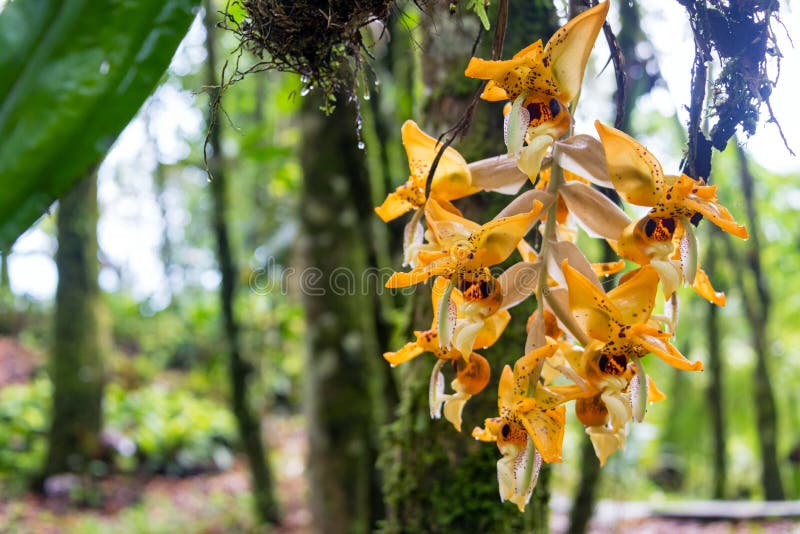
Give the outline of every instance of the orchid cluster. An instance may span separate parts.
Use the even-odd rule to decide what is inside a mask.
[[[625,445],[630,421],[642,422],[648,404],[665,398],[645,371],[644,361],[651,354],[679,370],[700,371],[703,363],[688,361],[673,344],[677,318],[677,289],[686,285],[717,306],[726,304],[724,294],[716,292],[698,263],[698,244],[694,229],[701,216],[736,237],[747,238],[747,232],[717,200],[716,188],[688,176],[665,175],[656,157],[628,134],[596,122],[597,137],[574,133],[572,116],[580,92],[585,65],[609,9],[608,1],[583,12],[558,30],[544,47],[540,39],[504,62],[471,58],[465,76],[488,81],[482,99],[504,102],[506,154],[469,164],[453,147],[444,149],[428,185],[428,175],[441,146],[410,120],[401,128],[409,162],[410,177],[375,210],[385,222],[413,211],[404,234],[404,265],[411,269],[391,275],[386,287],[399,288],[432,281],[433,320],[429,329],[415,332],[415,340],[383,357],[394,367],[428,352],[436,356],[430,383],[430,414],[434,419],[443,416],[460,432],[464,405],[490,382],[490,364],[479,352],[495,343],[510,323],[510,309],[530,297],[538,304],[527,323],[527,341],[520,358],[503,369],[498,388],[498,413],[471,432],[474,438],[496,444],[502,456],[497,465],[500,497],[524,509],[530,498],[542,462],[561,462],[567,403],[574,402],[575,415],[585,427],[601,463]],[[453,202],[483,190],[515,196],[492,220],[481,224],[464,217]],[[621,258],[616,262],[591,264],[575,243],[579,226],[590,236],[605,240]],[[597,188],[613,188],[624,203],[645,208],[647,213],[635,220]],[[628,265],[636,267],[621,275],[617,287],[606,292],[600,279],[625,270]],[[517,251],[521,259],[499,275],[496,268]],[[455,373],[446,392],[445,371]],[[528,181],[533,187],[518,193]],[[657,302],[665,312],[656,313]]]

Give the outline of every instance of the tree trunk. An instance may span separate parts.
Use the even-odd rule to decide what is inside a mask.
[[[368,231],[362,224],[359,205],[369,193],[357,185],[368,183],[363,151],[359,150],[354,109],[341,99],[332,115],[325,117],[319,109],[320,99],[306,96],[302,111],[303,145],[301,156],[304,177],[301,201],[302,240],[301,247],[305,267],[299,280],[305,306],[308,344],[306,363],[306,405],[310,451],[308,465],[311,491],[310,500],[315,532],[336,533],[365,533],[373,530],[383,514],[376,468],[378,429],[376,423],[385,417],[382,407],[381,360],[375,337],[375,316],[373,292],[383,289],[368,283]]]
[[[248,380],[252,370],[250,365],[241,354],[240,327],[234,311],[234,304],[237,276],[238,272],[231,247],[228,223],[228,207],[225,169],[222,155],[220,122],[212,120],[215,110],[212,104],[209,119],[209,149],[208,165],[211,176],[211,189],[213,200],[213,230],[217,246],[217,259],[221,277],[220,302],[228,355],[232,410],[236,419],[241,443],[248,460],[253,494],[257,517],[264,523],[277,523],[279,519],[278,505],[273,489],[272,477],[262,441],[260,421],[252,411],[248,399]],[[213,103],[218,103],[219,91],[215,63],[216,55],[214,9],[211,2],[207,0],[205,17],[207,57],[207,87],[214,88],[210,94]]]
[[[707,392],[713,446],[712,479],[713,489],[712,495],[714,499],[723,499],[725,495],[727,472],[726,449],[727,449],[724,407],[723,368],[720,325],[719,324],[719,307],[712,303],[707,303],[706,325],[708,354],[706,371],[710,376]],[[713,227],[709,241],[705,265],[706,272],[712,280],[716,279],[717,265],[716,253],[717,248],[713,246],[714,238],[718,238],[721,232]]]
[[[10,252],[10,248],[4,252],[0,252],[0,291],[10,292],[9,260]]]
[[[66,472],[86,472],[89,461],[99,456],[101,447],[99,436],[102,422],[102,398],[104,386],[100,309],[101,303],[98,282],[97,238],[96,231],[98,213],[96,176],[93,171],[61,199],[57,224],[58,246],[56,261],[59,277],[55,306],[55,328],[50,373],[53,384],[52,420],[49,434],[45,476]]]
[[[769,346],[767,329],[770,309],[771,297],[761,265],[760,229],[753,191],[754,180],[748,166],[746,156],[743,149],[737,146],[741,184],[747,213],[747,224],[750,236],[744,262],[736,262],[735,265],[748,265],[751,281],[749,286],[745,279],[744,269],[735,269],[745,310],[751,330],[752,345],[756,359],[754,378],[754,394],[762,467],[761,479],[765,498],[769,500],[781,500],[785,499],[780,473],[777,449],[777,419],[775,398],[768,371]],[[725,239],[732,251],[731,239]]]

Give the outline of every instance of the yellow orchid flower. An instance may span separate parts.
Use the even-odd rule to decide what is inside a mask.
[[[632,358],[640,358],[651,352],[670,365],[681,370],[703,370],[702,362],[690,362],[669,341],[671,335],[650,324],[649,320],[653,310],[659,278],[655,268],[648,266],[642,267],[624,279],[618,287],[606,293],[565,261],[562,268],[568,288],[570,309],[576,320],[590,338],[604,344],[597,352],[596,370],[603,375],[610,376],[621,375]]]
[[[671,295],[683,279],[705,298],[720,305],[724,305],[724,295],[715,291],[697,262],[696,241],[691,221],[701,215],[726,232],[743,239],[748,237],[746,228],[735,221],[729,211],[717,201],[716,186],[709,186],[684,174],[680,176],[665,175],[659,162],[645,147],[623,132],[604,125],[598,121],[595,124],[605,151],[609,175],[614,187],[623,199],[633,204],[652,208],[643,218],[630,224],[612,246],[623,257],[642,265],[652,264],[659,272],[666,296]]]
[[[425,208],[426,220],[433,238],[440,248],[435,251],[421,251],[417,256],[418,261],[410,272],[395,272],[386,283],[387,288],[407,287],[426,281],[435,276],[443,276],[450,280],[456,287],[475,286],[476,290],[467,290],[483,297],[493,294],[492,277],[487,268],[503,261],[512,253],[519,242],[542,212],[542,202],[534,202],[531,211],[493,220],[481,226],[446,209],[434,199],[430,199]]]
[[[415,358],[425,352],[429,352],[439,358],[431,373],[430,410],[432,418],[439,418],[444,407],[444,416],[460,433],[463,408],[467,401],[486,387],[490,378],[490,367],[488,361],[482,356],[472,351],[473,348],[486,348],[494,344],[503,332],[510,320],[510,314],[504,310],[493,313],[481,321],[480,328],[470,341],[470,352],[466,356],[451,346],[443,346],[439,334],[439,304],[444,295],[446,286],[440,278],[433,285],[432,296],[434,315],[431,329],[415,332],[415,341],[410,342],[397,351],[383,353],[384,358],[394,367]],[[449,361],[455,369],[456,375],[451,384],[454,394],[444,394],[444,377],[441,372],[442,368]],[[451,296],[453,303],[457,306],[464,302],[460,291],[453,289]]]
[[[560,462],[565,422],[565,408],[561,406],[550,408],[542,408],[529,393],[529,386],[536,381],[531,379],[540,367],[542,361],[553,355],[558,346],[553,341],[525,355],[516,362],[513,370],[507,365],[503,368],[498,391],[498,403],[499,417],[485,419],[484,428],[476,427],[471,434],[480,441],[495,441],[502,455],[497,465],[501,501],[511,500],[522,511],[529,500],[535,484],[541,462]]]
[[[493,157],[468,164],[458,151],[451,147],[447,147],[440,158],[433,176],[429,196],[443,202],[459,199],[483,190],[494,191],[506,194],[515,194],[527,178],[512,164],[503,158]],[[401,137],[407,156],[410,175],[407,181],[389,194],[381,205],[375,208],[375,212],[384,222],[388,222],[411,210],[424,207],[426,183],[431,166],[442,145],[434,138],[422,131],[414,121],[408,119],[401,128]]]
[[[647,401],[646,391],[656,400],[660,397],[654,385],[644,374],[640,359],[651,352],[675,368],[683,370],[702,370],[702,362],[689,362],[669,341],[671,335],[650,324],[659,278],[654,267],[647,265],[626,276],[618,287],[607,293],[565,261],[562,268],[568,290],[569,307],[576,321],[591,340],[582,351],[575,351],[565,354],[572,368],[584,380],[580,385],[542,388],[544,394],[539,403],[547,405],[577,398],[576,409],[580,419],[589,425],[587,429],[599,459],[603,464],[611,453],[624,447],[627,434],[626,423],[633,418],[642,421]],[[630,391],[636,375],[635,392]]]
[[[582,377],[580,385],[562,386],[552,386],[543,389],[541,403],[545,404],[557,402],[562,403],[568,400],[575,400],[575,412],[579,421],[585,425],[600,463],[604,465],[610,455],[624,448],[627,436],[627,425],[632,420],[642,422],[647,404],[660,401],[667,397],[658,389],[652,378],[639,373],[634,362],[628,362],[622,370],[617,366],[623,363],[617,359],[611,366],[611,373],[602,353],[605,346],[601,341],[593,340],[582,350],[574,350],[566,352],[566,357],[575,374]]]
[[[433,161],[441,145],[432,137],[423,132],[414,121],[408,120],[402,126],[401,135],[408,159],[410,174],[408,181],[389,194],[381,206],[375,208],[375,211],[385,223],[394,219],[413,209],[422,207],[425,203],[425,192],[427,177]],[[472,185],[471,174],[466,161],[455,149],[448,147],[440,159],[433,177],[430,193],[430,197],[445,200],[455,200],[475,193],[481,189]]]
[[[510,154],[516,157],[522,147],[524,138],[528,136],[530,154],[522,157],[540,162],[548,145],[567,131],[572,121],[568,107],[580,91],[586,63],[597,36],[608,12],[609,2],[604,2],[582,13],[557,30],[544,47],[540,39],[516,54],[510,60],[490,61],[472,57],[465,72],[465,76],[489,81],[481,97],[489,101],[513,101],[511,107],[506,110],[506,143]]]

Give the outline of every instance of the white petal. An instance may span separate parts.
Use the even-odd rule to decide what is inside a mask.
[[[602,286],[591,265],[582,252],[576,245],[570,242],[559,241],[548,243],[552,252],[548,257],[548,274],[562,286],[566,287],[565,279],[561,267],[562,262],[566,259],[571,267],[577,270],[597,287],[602,290]]]
[[[623,231],[631,222],[630,218],[618,206],[599,191],[581,182],[572,181],[563,183],[559,191],[569,211],[578,221],[591,237],[599,237],[612,240],[619,240]]]
[[[542,313],[538,313],[531,323],[527,335],[525,346],[525,352],[526,354],[538,348],[542,347],[546,344],[545,325]]]
[[[442,366],[447,362],[439,359],[433,368],[430,380],[429,389],[429,405],[430,415],[432,419],[437,419],[441,418],[441,412],[442,404],[448,396],[444,395],[445,380],[441,370]]]
[[[533,209],[535,202],[538,201],[544,204],[543,213],[548,205],[554,200],[553,195],[541,190],[535,189],[524,192],[512,201],[500,212],[493,218],[496,220],[502,218],[526,213],[530,213]]]
[[[698,242],[694,231],[694,227],[688,219],[682,218],[682,225],[684,229],[684,234],[681,239],[679,247],[684,279],[685,284],[690,286],[694,283],[698,268]]]
[[[633,357],[633,361],[637,371],[636,375],[632,378],[630,385],[630,397],[633,416],[637,422],[643,422],[646,410],[648,389],[647,384],[647,376],[643,365],[640,358]]]
[[[613,184],[609,178],[605,153],[601,142],[593,137],[585,134],[580,134],[558,142],[554,155],[557,163],[563,168],[599,186],[613,188]]]
[[[465,358],[469,358],[473,350],[475,340],[483,325],[482,319],[477,321],[460,321],[454,336],[453,345]]]
[[[527,298],[536,291],[538,284],[541,265],[539,262],[519,262],[506,270],[498,277],[498,281],[502,294],[502,302],[500,306],[500,310],[504,310],[515,306]]]
[[[504,138],[509,157],[516,158],[523,146],[525,134],[527,131],[530,121],[530,114],[526,107],[522,107],[524,102],[527,97],[527,93],[523,93],[516,98],[513,103],[511,109],[504,119]]]
[[[482,189],[508,195],[516,195],[524,183],[528,181],[528,177],[518,168],[515,160],[505,155],[501,155],[473,162],[468,165],[474,186]]]
[[[424,213],[422,209],[417,209],[412,217],[406,225],[404,229],[404,236],[403,243],[404,257],[403,266],[407,266],[411,264],[420,246],[423,243],[424,229],[421,223],[421,220]]]
[[[444,403],[444,418],[451,423],[458,432],[461,432],[462,420],[462,415],[463,409],[467,401],[470,399],[471,395],[464,393],[459,393],[455,395],[451,395]]]
[[[438,321],[437,328],[440,348],[450,347],[453,334],[455,327],[455,322],[457,313],[455,303],[451,299],[451,295],[453,288],[453,284],[450,280],[447,285],[440,301],[437,315]]]
[[[651,260],[651,264],[657,271],[662,284],[663,293],[665,298],[669,298],[678,288],[680,285],[681,274],[680,267],[675,265],[672,260]]]

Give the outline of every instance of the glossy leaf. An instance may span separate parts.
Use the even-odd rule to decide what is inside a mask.
[[[29,0],[10,2],[0,14],[0,140],[0,249],[5,249],[79,179],[99,163],[116,138],[158,83],[192,20],[198,2],[194,0],[100,0],[93,2],[82,0]]]

